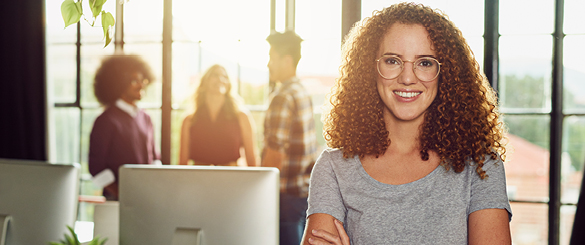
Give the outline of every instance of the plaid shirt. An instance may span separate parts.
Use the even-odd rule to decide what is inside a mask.
[[[301,197],[306,197],[308,193],[310,170],[315,161],[317,150],[317,139],[315,133],[315,125],[311,97],[300,83],[298,78],[295,77],[283,83],[276,91],[267,110],[264,125],[264,138],[265,146],[278,151],[284,154],[283,160],[280,171],[280,187],[281,193],[286,193],[295,195]]]

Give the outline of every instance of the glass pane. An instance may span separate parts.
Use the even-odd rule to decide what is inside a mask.
[[[583,59],[585,56],[585,48],[582,43],[585,43],[585,35],[569,35],[564,38],[564,47],[563,57],[564,71],[563,96],[564,102],[563,106],[564,113],[585,113],[585,67],[581,64]]]
[[[562,205],[560,211],[560,244],[571,244],[569,243],[572,233],[573,226],[576,210],[576,206],[570,205]]]
[[[506,115],[504,121],[510,129],[508,134],[509,144],[507,148],[505,165],[508,190],[508,194],[511,200],[548,201],[549,177],[549,133],[550,121],[548,116]]]
[[[582,183],[585,159],[585,116],[572,116],[565,118],[564,125],[562,162],[561,175],[562,173],[561,184],[562,189],[561,196],[561,201],[564,203],[578,203],[580,190]]]
[[[298,35],[305,40],[321,40],[326,39],[331,41],[338,50],[341,44],[341,1],[333,0],[323,0],[319,1],[307,0],[295,0],[296,7],[295,30]]]
[[[188,108],[192,103],[192,96],[196,88],[195,85],[199,84],[198,75],[201,71],[200,63],[199,46],[199,42],[174,42],[172,48],[173,53],[172,58],[173,73],[172,74],[172,98],[173,108]]]
[[[82,169],[82,174],[89,174],[88,163],[89,148],[90,136],[96,118],[103,112],[104,108],[96,108],[92,109],[82,109],[81,136],[81,161],[80,161]],[[81,193],[86,195],[83,192]]]
[[[321,119],[322,115],[321,113],[315,113],[314,115],[314,119],[316,128],[315,129],[318,146],[318,148],[317,152],[321,153],[326,147],[326,142],[323,136],[323,123]]]
[[[512,239],[512,243],[515,245],[546,245],[548,242],[548,206],[545,204],[535,204],[515,203],[511,203],[511,207],[513,214],[512,220],[510,224]]]
[[[484,7],[485,5],[484,0],[418,0],[412,2],[421,3],[434,9],[437,8],[446,13],[449,17],[462,32],[466,37],[475,36],[482,36],[484,33]],[[362,0],[362,18],[371,16],[374,10],[380,10],[393,4],[404,1],[398,0]]]
[[[268,79],[269,81],[267,65],[269,57],[268,55],[270,47],[264,36],[264,38],[256,40],[242,40],[240,43],[240,87],[240,94],[246,104],[253,105],[263,105],[268,103]]]
[[[339,76],[339,68],[341,57],[341,1],[321,1],[317,4],[315,1],[305,0],[302,1],[296,0],[297,7],[296,30],[300,37],[304,39],[301,51],[302,57],[298,65],[297,74],[301,79],[303,85],[311,95],[313,102],[313,110],[319,111],[336,78]]]
[[[162,42],[163,20],[164,1],[160,0],[142,0],[138,1],[124,1],[124,42]]]
[[[79,163],[80,151],[80,110],[77,108],[53,108],[52,112],[52,116],[54,119],[54,139],[52,139],[53,145],[55,149],[55,158],[56,162],[70,163],[74,162]]]
[[[138,102],[138,106],[144,108],[160,108],[162,104],[162,44],[158,43],[148,43],[144,44],[128,43],[124,46],[125,53],[141,56],[144,61],[149,64],[156,79],[144,89],[145,92],[143,98]]]
[[[483,71],[484,53],[484,47],[485,45],[483,36],[475,37],[477,36],[473,36],[466,38],[466,39],[471,49],[476,60],[480,66],[480,70]]]
[[[583,25],[582,17],[583,13],[583,9],[585,9],[585,1],[579,0],[564,0],[564,20],[563,25],[565,34],[585,34],[585,25]]]
[[[79,202],[78,209],[78,214],[77,221],[93,221],[94,208],[95,204],[88,202]],[[102,196],[102,189],[96,188],[92,181],[88,179],[89,180],[81,180],[80,185],[81,183],[80,189],[81,195],[98,196]]]
[[[46,45],[46,59],[47,73],[46,75],[48,95],[48,100],[51,103],[74,103],[76,100],[76,45]]]
[[[76,24],[71,25],[66,28],[64,22],[63,18],[61,14],[61,4],[64,2],[61,0],[45,0],[45,11],[46,41],[48,44],[55,43],[68,43],[73,44],[76,42],[77,34]]]
[[[206,71],[209,67],[215,64],[219,64],[225,67],[233,87],[236,82],[237,84],[238,74],[238,63],[240,59],[238,54],[240,50],[240,42],[236,40],[229,40],[219,41],[210,40],[206,41],[201,41],[201,66],[202,70],[199,76],[203,75],[202,73]],[[268,56],[267,52],[265,56]],[[262,53],[257,55],[263,55]]]
[[[110,55],[114,54],[114,45],[109,45],[104,49],[102,44],[93,44],[91,45],[83,45],[81,49],[81,103],[82,107],[98,107],[99,103],[97,101],[94,94],[93,85],[96,72],[100,65],[103,58]]]
[[[264,132],[263,134],[264,126],[263,128],[265,116],[265,111],[263,110],[252,110],[251,112],[255,125],[257,144],[259,152],[259,154],[263,154],[262,153],[264,138]]]
[[[532,111],[545,112],[550,112],[551,84],[552,58],[552,37],[547,35],[545,36],[502,36],[499,43],[500,69],[500,84],[499,86],[500,102],[504,112],[508,112],[519,109],[532,109]],[[534,51],[539,49],[539,53]]]
[[[254,0],[244,1],[236,0],[214,1],[175,0],[173,3],[173,40],[183,40],[196,41],[203,40],[210,41],[233,40],[260,39],[264,40],[269,34],[270,30],[270,0]]]
[[[183,121],[187,114],[185,110],[177,109],[179,110],[172,110],[171,115],[171,163],[169,164],[177,165],[179,161],[181,133],[181,129]]]
[[[102,23],[101,17],[98,17],[93,24],[93,26],[91,25],[93,21],[91,19],[92,13],[89,5],[90,1],[82,1],[82,5],[84,14],[80,20],[81,28],[81,42],[85,44],[91,43],[96,44],[100,44],[103,48],[105,44],[105,37],[103,32]],[[102,10],[106,12],[110,12],[116,19],[116,1],[109,0],[111,1],[106,1],[102,9]],[[113,39],[109,46],[113,44],[114,40]],[[83,19],[87,17],[87,21]],[[74,27],[71,26],[67,28]],[[115,21],[118,23],[118,20]]]
[[[518,0],[514,1],[499,1],[499,32],[504,35],[511,34],[551,34],[554,29],[554,14],[555,7],[554,0]]]
[[[243,99],[245,104],[250,105],[268,105],[268,73],[267,69],[255,69],[254,67],[250,67],[242,66],[240,72],[241,79],[240,81],[241,83],[240,94]]]
[[[103,108],[98,108],[94,109],[83,109],[81,112],[82,116],[81,127],[81,155],[82,179],[80,189],[80,195],[98,196],[102,195],[102,189],[95,186],[90,179],[91,175],[89,172],[88,166],[89,144],[91,131],[96,118],[103,112]],[[93,221],[93,216],[94,204],[85,202],[80,202],[79,207],[79,215],[78,220],[83,221]]]

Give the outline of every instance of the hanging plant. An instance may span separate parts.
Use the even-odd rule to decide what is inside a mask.
[[[74,0],[64,0],[61,6],[61,13],[65,24],[65,28],[72,24],[78,23],[81,19],[82,16],[90,26],[94,26],[99,15],[100,16],[105,40],[104,48],[110,43],[113,37],[115,21],[113,15],[109,12],[102,10],[103,5],[105,4],[107,0],[88,0],[89,6],[92,13],[92,18],[88,19],[84,17],[82,4],[83,0],[76,1]]]

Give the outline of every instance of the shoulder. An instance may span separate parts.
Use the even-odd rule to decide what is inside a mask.
[[[324,150],[318,158],[314,167],[326,165],[330,167],[331,168],[338,168],[343,169],[353,165],[352,162],[353,162],[353,158],[344,158],[343,154],[343,150],[338,148],[328,148]]]
[[[482,170],[486,171],[486,173],[495,172],[503,172],[504,170],[504,163],[501,159],[499,154],[497,154],[495,158],[488,154],[481,157],[484,159]],[[469,171],[475,171],[477,164],[477,163],[472,161],[470,165],[470,167]]]
[[[104,110],[95,120],[94,125],[98,124],[96,125],[111,123],[112,121],[116,121],[120,116],[119,109],[118,109],[114,106],[109,106],[104,109]]]
[[[238,114],[237,115],[238,121],[240,124],[241,125],[248,125],[250,124],[250,120],[251,116],[248,111],[240,111],[236,113]]]
[[[194,115],[195,114],[190,114],[186,116],[185,116],[183,120],[183,124],[185,124],[191,121]]]

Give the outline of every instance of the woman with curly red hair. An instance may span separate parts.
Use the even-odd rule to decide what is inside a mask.
[[[354,27],[348,35],[344,44],[341,71],[331,98],[332,107],[325,119],[324,135],[330,148],[324,151],[313,168],[309,192],[308,219],[303,244],[511,244],[509,224],[511,211],[507,196],[503,163],[505,152],[503,142],[505,129],[498,112],[496,95],[486,80],[460,30],[441,12],[422,5],[403,3],[394,5],[377,12]]]

